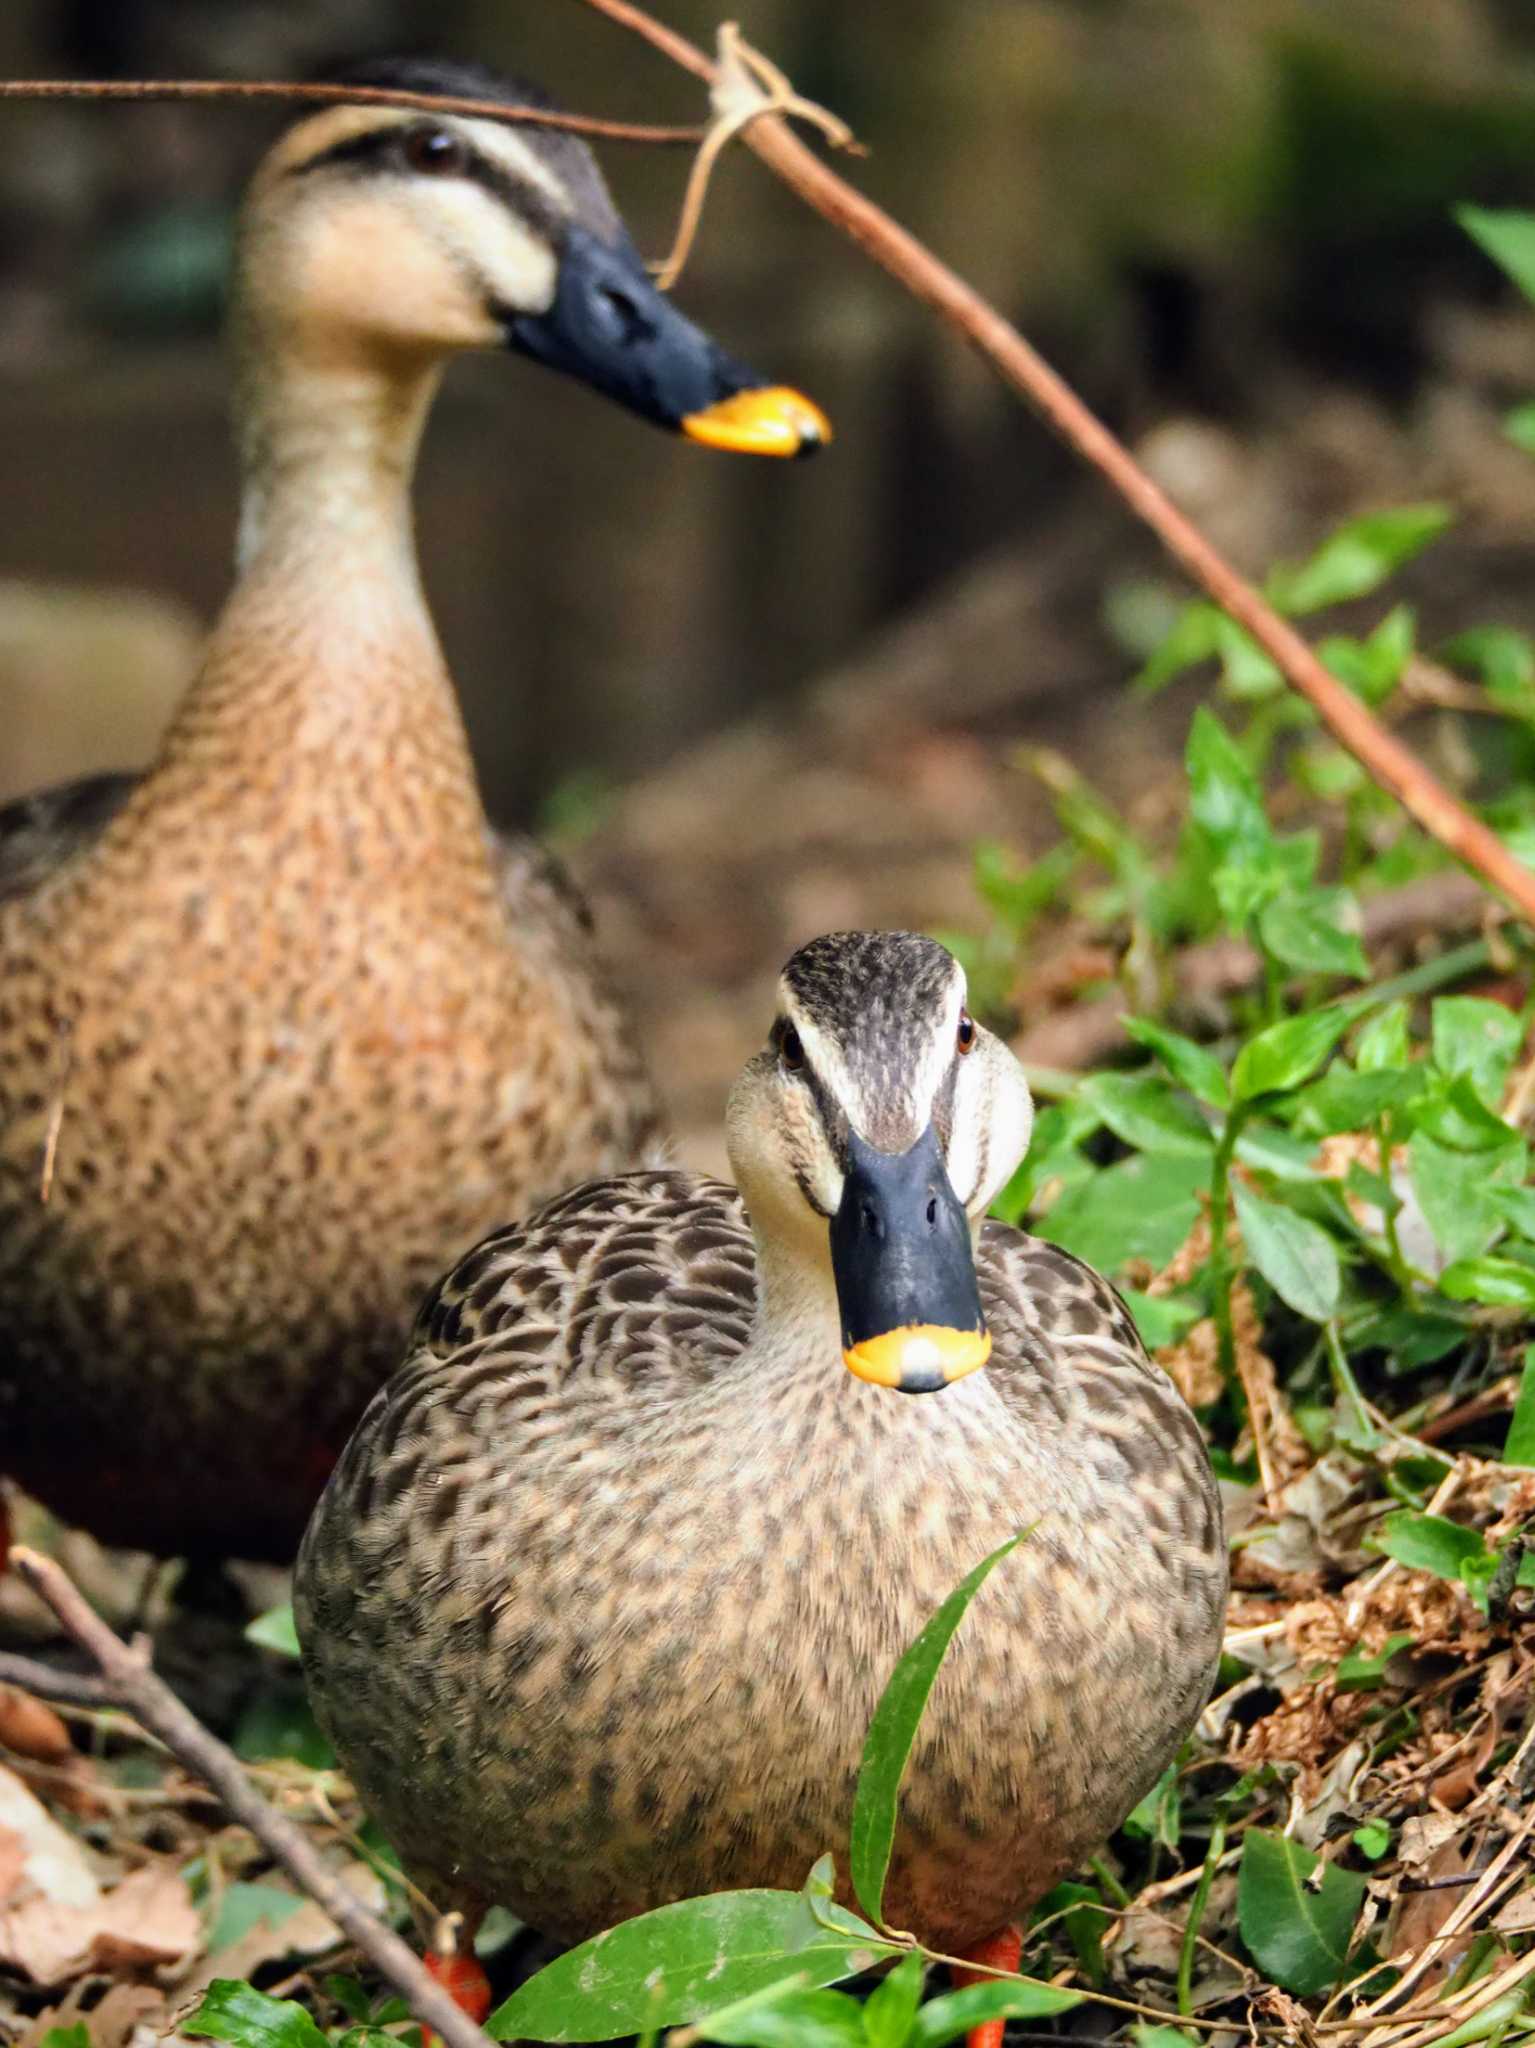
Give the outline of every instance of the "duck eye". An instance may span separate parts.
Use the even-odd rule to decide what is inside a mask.
[[[424,125],[409,128],[404,134],[403,149],[406,160],[412,170],[428,175],[447,176],[462,174],[468,166],[469,152],[466,144],[451,132],[440,127]]]
[[[961,1011],[958,1022],[956,1038],[957,1050],[962,1056],[972,1051],[977,1040],[977,1029],[973,1019],[967,1011]]]
[[[791,1024],[784,1024],[780,1034],[778,1044],[779,1057],[785,1069],[792,1072],[801,1070],[805,1063],[804,1047],[797,1031]]]

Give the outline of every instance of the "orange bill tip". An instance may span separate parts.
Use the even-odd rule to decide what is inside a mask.
[[[844,1351],[844,1363],[855,1376],[870,1383],[911,1393],[933,1391],[967,1376],[987,1363],[992,1349],[990,1333],[933,1325],[910,1325],[855,1344]]]
[[[830,422],[817,406],[791,387],[771,386],[742,391],[682,418],[682,433],[704,445],[735,452],[790,458],[811,454],[833,438]]]

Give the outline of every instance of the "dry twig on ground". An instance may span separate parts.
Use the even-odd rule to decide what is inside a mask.
[[[23,1657],[5,1657],[1,1676],[46,1698],[121,1707],[218,1794],[231,1815],[257,1837],[307,1895],[315,1900],[408,2003],[413,2014],[453,2048],[490,2048],[489,2037],[462,2012],[403,1941],[336,1875],[307,1837],[258,1793],[237,1757],[205,1728],[153,1672],[143,1651],[124,1642],[97,1616],[59,1566],[35,1551],[20,1547],[11,1553],[11,1564],[21,1579],[47,1603],[73,1642],[93,1660],[101,1678],[69,1679]]]

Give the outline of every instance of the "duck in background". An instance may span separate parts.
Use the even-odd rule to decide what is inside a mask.
[[[143,775],[94,778],[0,810],[0,1472],[106,1542],[198,1557],[290,1558],[335,1454],[400,1350],[423,1291],[465,1243],[576,1181],[644,1161],[658,1136],[655,1103],[635,1045],[596,960],[583,906],[539,849],[487,826],[457,704],[419,581],[409,503],[416,449],[447,359],[466,350],[511,350],[577,377],[620,406],[711,446],[792,456],[820,446],[829,430],[813,404],[743,368],[654,288],[585,145],[556,131],[345,103],[292,124],[256,171],[240,218],[232,314],[242,492],[236,583],[156,761]],[[348,82],[527,103],[542,95],[473,67],[386,63],[354,72]]]

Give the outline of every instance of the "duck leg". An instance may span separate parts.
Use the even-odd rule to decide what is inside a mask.
[[[493,1997],[490,1982],[472,1947],[483,1914],[483,1910],[449,1915],[437,1922],[423,1958],[427,1973],[446,1991],[456,2005],[477,2025],[482,2024],[489,2014]],[[432,2029],[422,2027],[423,2048],[441,2048],[440,2039]]]
[[[1022,1928],[1011,1922],[966,1951],[964,1961],[985,1967],[978,1971],[956,1969],[952,1974],[958,1987],[988,1981],[988,1972],[994,1970],[1017,1972],[1022,1951]],[[998,2019],[983,2022],[971,2029],[967,2037],[967,2048],[1002,2048],[1005,2021]]]

